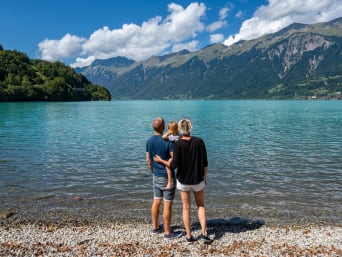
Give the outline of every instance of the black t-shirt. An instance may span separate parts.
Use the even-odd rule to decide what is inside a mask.
[[[189,141],[181,139],[174,143],[174,150],[173,159],[171,165],[172,170],[177,168],[177,172],[176,176],[180,183],[187,185],[195,185],[199,183],[204,180],[204,168],[208,166],[207,154],[206,149],[204,142],[201,138],[197,137],[192,137]]]

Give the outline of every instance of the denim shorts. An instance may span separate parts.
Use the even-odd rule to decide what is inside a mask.
[[[205,182],[204,180],[199,183],[200,184],[192,185],[187,185],[181,184],[177,179],[177,189],[180,191],[192,191],[197,192],[203,190],[205,187]]]
[[[168,182],[168,178],[167,177],[163,177],[153,176],[153,184],[154,198],[157,199],[162,199],[165,201],[171,201],[174,199],[175,195],[175,186],[173,186],[173,188],[165,190],[166,187]],[[174,177],[174,182],[176,181]]]

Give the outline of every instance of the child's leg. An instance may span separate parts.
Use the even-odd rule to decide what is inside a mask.
[[[166,188],[167,189],[171,189],[173,185],[173,183],[172,172],[170,168],[166,167],[167,174],[168,178],[168,182]]]

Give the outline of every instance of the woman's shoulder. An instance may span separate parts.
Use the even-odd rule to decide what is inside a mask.
[[[201,137],[193,136],[192,135],[191,140],[194,142],[202,143],[203,142],[204,143],[203,139]]]
[[[197,136],[192,136],[190,137],[194,140],[202,140],[202,138]]]

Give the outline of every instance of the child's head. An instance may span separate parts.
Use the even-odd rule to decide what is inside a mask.
[[[168,126],[168,130],[171,131],[172,135],[178,135],[178,126],[177,122],[173,120],[174,121],[169,122]]]

